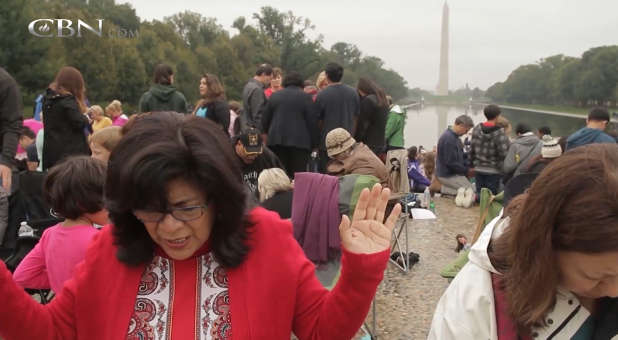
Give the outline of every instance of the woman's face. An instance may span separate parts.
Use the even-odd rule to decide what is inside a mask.
[[[201,96],[205,96],[208,90],[207,83],[207,82],[206,78],[201,78],[199,88],[199,92]]]
[[[577,252],[558,252],[558,263],[561,274],[561,285],[575,294],[580,297],[594,299],[605,297],[618,297],[618,252],[609,252],[597,254],[589,254]]]
[[[106,114],[113,119],[114,118],[115,118],[120,115],[119,112],[110,108],[106,110]]]
[[[272,79],[270,83],[272,88],[277,88],[281,87],[282,79],[282,77],[281,76],[277,76]]]
[[[202,213],[200,217],[189,221],[181,221],[168,213],[158,222],[143,222],[147,231],[154,242],[161,247],[164,252],[171,258],[175,260],[184,260],[189,258],[199,249],[203,246],[210,236],[214,219],[214,207],[209,203],[206,208],[202,208]],[[197,190],[195,186],[182,179],[170,181],[167,186],[168,198],[168,204],[171,209],[200,206],[208,204],[204,194]],[[136,218],[140,219],[140,211],[135,211]]]

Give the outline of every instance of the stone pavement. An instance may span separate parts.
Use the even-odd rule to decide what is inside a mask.
[[[442,268],[456,258],[457,254],[454,250],[456,244],[455,235],[459,233],[465,234],[470,242],[479,216],[479,209],[477,205],[469,209],[456,207],[452,198],[441,197],[435,199],[437,220],[426,220],[408,221],[408,228],[409,250],[420,254],[420,262],[413,266],[408,273],[404,273],[391,263],[388,266],[385,277],[378,290],[376,297],[378,340],[419,340],[426,339],[435,307],[442,294],[448,285],[447,280],[438,275]],[[366,322],[371,320],[371,311]],[[355,339],[362,339],[359,335]]]

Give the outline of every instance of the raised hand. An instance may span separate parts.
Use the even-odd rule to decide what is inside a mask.
[[[385,210],[390,196],[390,191],[388,188],[382,189],[381,184],[375,184],[371,191],[365,187],[360,195],[354,213],[352,221],[346,216],[343,216],[339,228],[343,247],[350,252],[358,254],[369,254],[381,252],[389,248],[391,243],[392,231],[396,221],[401,212],[401,207],[398,203],[393,209],[386,221],[384,221]]]

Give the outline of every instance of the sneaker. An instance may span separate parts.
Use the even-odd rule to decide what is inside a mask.
[[[468,208],[471,207],[475,200],[475,193],[472,188],[466,188],[464,193],[464,197],[462,201],[462,205],[464,208]]]
[[[463,205],[463,201],[465,196],[465,188],[462,187],[458,189],[457,194],[455,198],[455,202],[456,206],[460,207]]]

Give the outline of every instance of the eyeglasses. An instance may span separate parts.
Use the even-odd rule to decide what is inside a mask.
[[[207,203],[202,205],[173,208],[166,211],[151,211],[139,210],[133,211],[134,216],[143,223],[158,223],[162,221],[169,213],[176,219],[183,222],[187,222],[198,219],[203,216],[204,210],[207,206]]]

